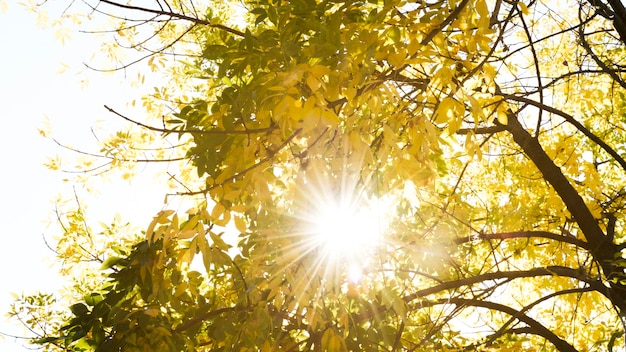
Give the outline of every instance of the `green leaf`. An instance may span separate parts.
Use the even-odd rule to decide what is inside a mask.
[[[110,256],[103,262],[100,268],[100,270],[105,270],[110,268],[114,266],[122,260],[122,258],[120,257],[114,256]]]
[[[88,314],[89,314],[89,310],[87,306],[85,304],[81,303],[77,303],[70,306],[70,308],[71,312],[77,317],[82,317]]]
[[[223,58],[228,51],[228,47],[221,45],[208,45],[204,50],[202,56],[207,59],[210,60],[215,60]]]
[[[86,304],[93,307],[94,306],[101,302],[104,298],[104,297],[102,294],[98,293],[92,293],[88,295],[87,295],[84,297],[85,301]]]

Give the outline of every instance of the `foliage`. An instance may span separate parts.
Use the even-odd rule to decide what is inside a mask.
[[[626,342],[621,318],[626,310],[626,277],[624,273],[625,142],[624,138],[626,11],[619,1],[545,2],[467,0],[439,2],[299,0],[258,0],[204,7],[191,1],[158,1],[142,6],[100,0],[92,8],[115,19],[116,43],[127,43],[137,56],[115,70],[146,63],[149,69],[163,72],[169,81],[142,101],[148,115],[159,117],[140,121],[110,107],[108,111],[143,128],[139,135],[117,133],[102,150],[110,169],[142,162],[168,161],[175,167],[176,195],[197,201],[185,215],[167,209],[156,215],[140,241],[103,252],[88,246],[103,265],[99,273],[91,268],[89,292],[75,291],[71,317],[40,331],[35,343],[62,350],[190,350],[370,351],[391,350],[609,350]],[[141,162],[120,144],[143,143],[157,147],[175,145]],[[360,215],[358,223],[321,224],[325,208],[331,208],[346,222],[350,215]],[[22,309],[16,303],[14,315],[36,321],[54,320],[47,313]],[[63,261],[72,257],[69,251],[58,253]],[[348,245],[336,239],[350,234]],[[119,55],[120,46],[108,54]]]

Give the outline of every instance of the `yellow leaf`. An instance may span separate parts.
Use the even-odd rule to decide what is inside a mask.
[[[285,87],[281,86],[273,86],[268,88],[268,91],[285,91]]]
[[[261,352],[271,352],[273,350],[271,345],[267,339],[261,347]]]
[[[517,2],[517,3],[521,10],[524,15],[528,15],[529,14],[529,10],[527,6],[527,5],[522,2]]]
[[[223,204],[219,203],[217,203],[213,208],[211,214],[211,220],[214,221],[218,220],[224,213],[226,209],[225,208]]]
[[[500,105],[497,109],[497,118],[499,123],[503,125],[507,125],[508,123],[508,115],[506,111],[506,108],[502,105]]]
[[[234,219],[234,221],[236,229],[242,233],[245,233],[247,230],[247,225],[244,219],[240,216],[235,216]]]
[[[151,317],[155,317],[159,314],[160,310],[156,308],[148,308],[150,309],[145,309],[144,312],[147,315]]]
[[[167,223],[169,222],[168,217],[176,212],[173,210],[163,210],[158,213],[156,217],[156,222],[162,224]]]
[[[489,13],[488,7],[485,0],[477,0],[474,6],[477,12],[481,18],[486,18],[490,16],[490,11]]]
[[[346,350],[343,339],[331,328],[328,328],[324,333],[321,340],[322,350],[332,352],[344,351]]]
[[[396,137],[396,133],[386,124],[384,125],[383,126],[383,131],[384,139],[387,143],[391,145],[396,143],[397,138]]]
[[[321,115],[323,122],[328,126],[334,127],[335,126],[339,124],[340,120],[338,116],[332,111],[327,109],[323,109]]]
[[[153,219],[149,225],[146,232],[146,237],[149,241],[153,241],[157,238],[157,234],[155,234],[154,230],[157,224],[163,224],[169,222],[168,217],[175,212],[172,210],[163,210],[158,213]],[[163,232],[159,230],[158,235],[159,235]]]
[[[63,46],[65,43],[65,41],[71,38],[71,32],[68,28],[62,27],[60,27],[55,30],[55,39],[59,40]]]
[[[196,230],[183,230],[178,234],[178,238],[183,239],[188,239],[194,236],[197,232]]]
[[[213,208],[210,215],[207,220],[208,220],[219,226],[226,226],[231,218],[231,211],[226,209],[222,203],[216,203]]]
[[[395,67],[400,67],[403,65],[406,58],[406,53],[404,52],[396,52],[389,54],[389,55],[387,59],[390,65],[394,66]]]
[[[213,242],[213,245],[218,249],[223,251],[227,251],[231,246],[224,241],[221,236],[222,235],[213,234],[215,233],[211,232],[209,234]]]
[[[474,97],[470,96],[466,97],[470,103],[471,111],[476,123],[478,123],[479,119],[484,121],[485,120],[485,116],[482,107]]]
[[[438,124],[442,124],[447,122],[451,119],[455,117],[458,112],[458,107],[461,104],[451,97],[446,97],[440,102],[436,112],[435,121]]]
[[[308,75],[306,79],[307,86],[310,88],[312,92],[314,92],[318,90],[321,86],[322,85],[320,81],[312,75]]]

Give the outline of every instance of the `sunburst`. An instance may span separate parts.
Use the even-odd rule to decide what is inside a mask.
[[[388,227],[390,198],[368,195],[364,184],[358,182],[343,172],[340,177],[315,177],[307,182],[304,199],[300,205],[296,216],[302,223],[301,243],[299,247],[309,253],[315,253],[317,263],[313,269],[327,278],[331,276],[344,278],[352,282],[358,282],[368,267],[374,264],[376,251],[385,241],[385,232]]]

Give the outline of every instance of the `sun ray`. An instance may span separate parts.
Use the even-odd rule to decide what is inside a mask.
[[[302,223],[300,245],[309,252],[314,251],[316,258],[312,270],[331,281],[337,280],[355,282],[360,281],[369,266],[373,265],[377,248],[385,241],[384,235],[388,225],[391,198],[368,195],[364,184],[357,177],[344,170],[340,175],[332,176],[312,173],[307,180],[305,193],[296,207],[298,209],[294,216]]]

